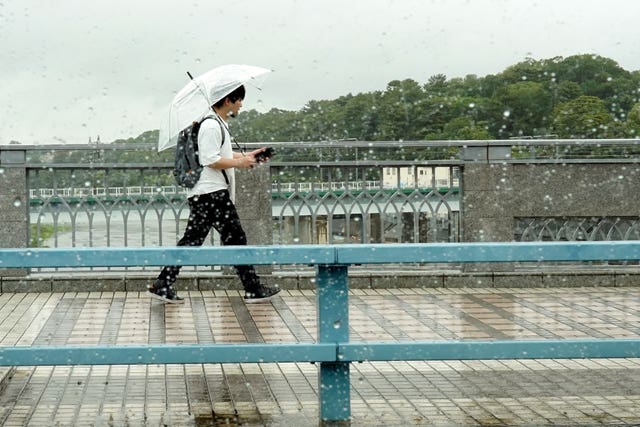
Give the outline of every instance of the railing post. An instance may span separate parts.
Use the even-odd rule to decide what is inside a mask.
[[[463,190],[461,199],[462,227],[463,233],[462,240],[466,242],[501,242],[513,240],[514,232],[513,203],[515,191],[513,187],[514,175],[513,164],[508,162],[511,158],[511,144],[507,141],[500,144],[493,142],[483,146],[464,147],[461,153],[461,160],[465,161],[462,171],[462,184]],[[506,271],[513,271],[513,263],[468,263],[463,266],[463,271],[468,272]]]
[[[235,204],[248,240],[249,245],[273,245],[271,196],[270,187],[270,170],[267,164],[253,169],[241,169],[236,171],[236,191]],[[270,275],[273,271],[273,265],[260,265],[255,267],[260,275]],[[224,269],[229,274],[234,274],[233,268],[229,266]]]
[[[318,265],[317,270],[317,337],[318,343],[346,343],[349,339],[348,289],[348,267],[344,265]],[[340,362],[338,353],[335,362],[321,362],[318,381],[320,417],[323,422],[335,422],[348,421],[350,417],[350,385],[349,362]]]
[[[28,240],[29,236],[29,220],[28,216],[29,208],[29,198],[27,180],[26,157],[27,151],[17,146],[17,148],[5,149],[0,148],[0,210],[2,214],[0,221],[0,248],[23,248],[29,246]],[[10,270],[0,269],[0,276],[25,276],[29,270],[21,269],[14,269]]]

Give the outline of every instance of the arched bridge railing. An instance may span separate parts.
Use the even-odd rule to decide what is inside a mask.
[[[477,243],[374,245],[307,245],[287,246],[120,248],[48,249],[0,249],[0,268],[119,266],[159,266],[167,264],[204,265],[214,258],[219,265],[253,264],[258,265],[288,264],[316,266],[317,304],[317,343],[271,343],[228,344],[206,343],[177,345],[91,346],[0,346],[0,365],[11,366],[62,365],[165,364],[222,363],[319,362],[318,392],[321,421],[347,421],[350,417],[350,363],[360,361],[510,359],[623,358],[640,356],[640,339],[610,339],[467,341],[353,342],[349,340],[348,267],[355,264],[404,263],[491,262],[640,261],[640,241],[610,242]]]

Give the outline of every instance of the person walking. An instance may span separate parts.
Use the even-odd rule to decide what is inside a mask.
[[[235,194],[235,168],[245,169],[252,168],[258,163],[255,156],[266,149],[264,147],[247,153],[233,151],[231,144],[232,140],[227,123],[228,119],[237,116],[245,96],[245,87],[242,85],[212,105],[213,113],[202,121],[198,134],[199,162],[205,166],[197,183],[187,194],[190,211],[188,222],[183,236],[178,242],[177,246],[201,246],[212,227],[218,231],[223,245],[247,245],[247,239],[234,204]],[[248,303],[267,302],[280,291],[279,287],[269,287],[261,283],[253,265],[235,265],[235,270],[245,290],[244,301]],[[182,303],[184,299],[177,294],[174,284],[182,266],[165,266],[153,283],[148,286],[148,294],[152,297],[168,303]]]

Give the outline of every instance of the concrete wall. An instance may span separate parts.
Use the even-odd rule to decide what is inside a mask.
[[[268,245],[272,244],[273,236],[273,231],[271,213],[271,190],[269,170],[267,166],[262,165],[252,169],[236,171],[236,206],[244,229],[248,237],[248,243],[251,245]]]
[[[248,245],[271,245],[273,240],[271,209],[271,189],[269,169],[266,165],[261,165],[252,169],[246,170],[236,170],[236,206],[243,227],[247,235]],[[261,275],[271,274],[272,266],[256,266],[256,271]],[[224,272],[232,273],[232,267],[226,267]]]
[[[636,216],[640,215],[640,175],[638,166],[629,164],[543,164],[515,164],[512,169],[512,184],[507,183],[513,197],[509,209],[514,217],[531,216]]]
[[[8,151],[0,150],[0,247],[7,248],[21,248],[27,246],[28,234],[28,198],[25,164],[26,154],[24,150]],[[26,274],[27,270],[5,269],[0,269],[0,273],[4,276],[22,276]]]
[[[497,156],[469,161],[463,165],[462,172],[463,187],[462,212],[463,240],[469,242],[512,241],[514,237],[514,219],[520,217],[567,217],[640,216],[640,165],[617,163],[513,163]]]
[[[618,268],[600,269],[537,269],[529,271],[507,272],[486,271],[482,272],[428,271],[412,271],[408,269],[401,271],[378,271],[351,269],[349,273],[349,286],[353,289],[418,288],[502,288],[613,287],[640,286],[640,271],[635,267],[627,266]],[[62,276],[58,275],[44,275],[21,277],[0,277],[0,293],[29,292],[114,292],[118,291],[137,292],[144,292],[149,282],[149,277],[156,273],[129,273],[121,275],[80,272]],[[239,280],[232,274],[183,273],[179,276],[176,286],[180,291],[211,291],[242,290]],[[265,283],[272,285],[276,284],[284,289],[316,290],[315,273],[308,269],[300,271],[281,272],[277,271],[262,277]]]
[[[25,156],[25,151],[0,151],[0,210],[2,219],[0,222],[0,247],[26,247],[27,237],[28,217],[27,215],[28,209],[27,186],[25,168],[24,170]]]

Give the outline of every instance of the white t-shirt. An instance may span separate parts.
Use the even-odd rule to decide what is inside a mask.
[[[221,190],[228,189],[230,193],[231,201],[235,200],[235,181],[234,168],[226,169],[226,173],[229,180],[229,185],[227,185],[221,170],[207,167],[222,158],[233,159],[232,142],[227,126],[214,118],[203,120],[200,127],[198,136],[199,156],[199,160],[202,166],[205,166],[199,180],[194,187],[188,190],[187,196],[191,197],[195,195],[205,194]],[[225,133],[224,143],[221,148],[223,130]]]

